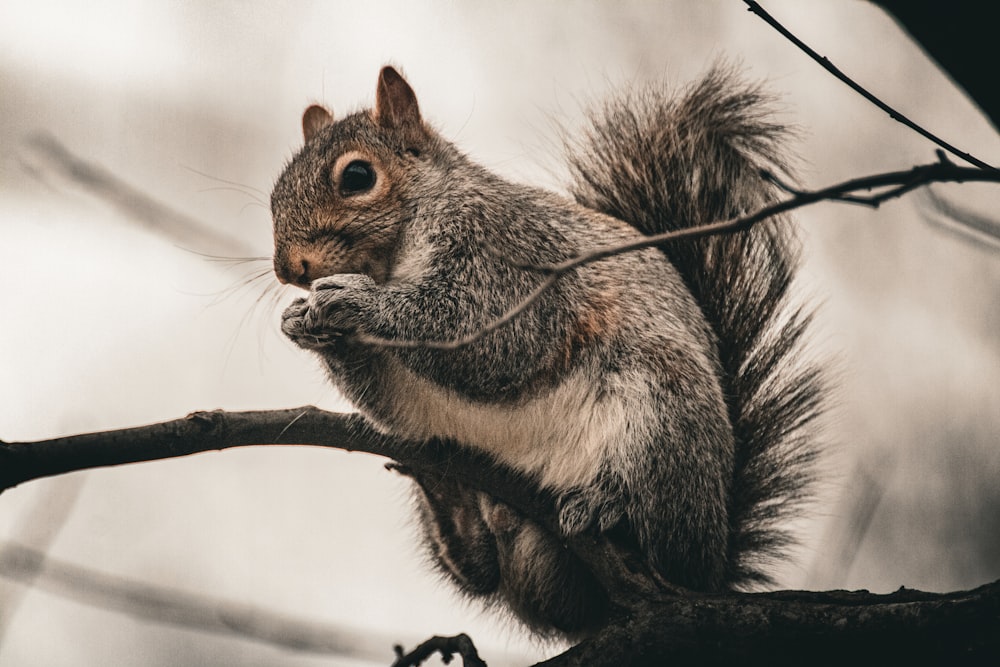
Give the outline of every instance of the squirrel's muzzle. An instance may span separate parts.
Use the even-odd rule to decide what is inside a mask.
[[[298,249],[293,249],[287,252],[276,252],[274,259],[274,270],[279,282],[296,286],[304,289],[308,289],[312,281],[326,274],[322,271],[323,264],[321,255]]]

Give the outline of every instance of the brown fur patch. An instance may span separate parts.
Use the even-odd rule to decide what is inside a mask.
[[[572,368],[580,354],[598,340],[607,338],[618,326],[620,319],[618,304],[619,293],[617,288],[605,288],[593,293],[578,313],[575,321],[563,343],[560,357],[557,362],[558,371],[565,372]]]

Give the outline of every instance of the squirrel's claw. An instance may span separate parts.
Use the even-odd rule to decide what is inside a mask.
[[[301,347],[314,350],[335,345],[357,330],[361,319],[360,312],[371,298],[371,291],[376,285],[368,276],[353,274],[326,276],[312,282],[309,297],[296,299],[285,311],[282,318],[282,331],[294,342]]]

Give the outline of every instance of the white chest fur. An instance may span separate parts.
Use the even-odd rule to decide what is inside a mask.
[[[393,367],[388,398],[389,410],[383,413],[385,424],[393,433],[417,439],[436,437],[448,438],[489,452],[508,465],[534,475],[541,485],[548,488],[565,489],[589,484],[610,455],[613,460],[627,460],[636,439],[648,435],[653,417],[648,408],[652,403],[646,395],[648,385],[639,378],[603,379],[600,395],[595,385],[579,370],[554,389],[519,405],[499,405],[471,401],[415,375],[400,365]]]

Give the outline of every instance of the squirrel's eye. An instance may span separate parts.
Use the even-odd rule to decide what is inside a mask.
[[[374,186],[376,179],[376,174],[374,169],[371,164],[363,160],[354,160],[345,167],[342,172],[340,182],[340,191],[342,195],[348,196],[366,191],[370,189]]]

